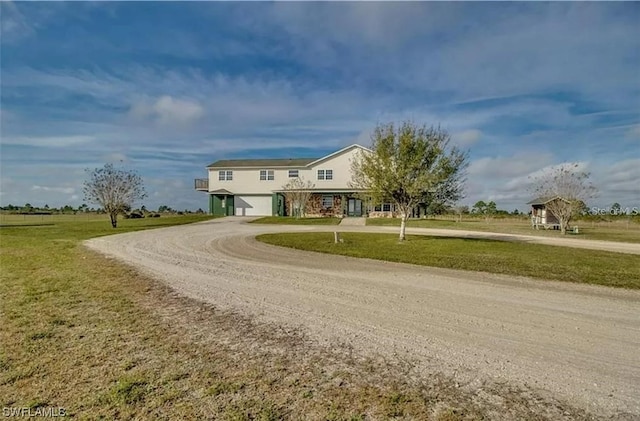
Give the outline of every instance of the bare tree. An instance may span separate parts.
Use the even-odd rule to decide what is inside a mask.
[[[297,177],[289,180],[289,182],[282,187],[284,191],[283,193],[288,204],[293,214],[296,218],[305,217],[306,208],[312,194],[311,190],[316,186],[310,181],[304,181],[304,177]]]
[[[97,168],[93,170],[86,170],[89,175],[89,179],[84,181],[84,193],[86,201],[92,203],[102,206],[107,214],[109,214],[113,229],[117,227],[117,215],[131,208],[136,201],[141,200],[146,196],[142,179],[138,174],[133,171],[115,168],[112,164],[106,164],[101,168]]]
[[[467,154],[457,148],[449,146],[450,138],[449,134],[440,128],[420,126],[405,121],[398,129],[393,124],[379,125],[372,134],[372,152],[362,152],[352,163],[352,187],[365,192],[371,197],[374,203],[393,202],[400,214],[401,220],[399,241],[405,240],[406,223],[414,207],[422,202],[428,207],[435,202],[444,205],[453,203],[463,197],[464,172],[467,165]]]
[[[590,174],[580,170],[578,163],[565,163],[555,167],[548,171],[538,176],[533,178],[533,184],[532,188],[535,195],[548,201],[545,205],[547,210],[553,214],[558,220],[560,225],[561,233],[566,234],[570,221],[577,211],[589,198],[593,198],[597,194],[597,190],[588,179]]]

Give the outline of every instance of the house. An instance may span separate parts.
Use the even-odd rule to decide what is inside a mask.
[[[557,196],[552,198],[539,197],[526,204],[531,205],[531,221],[533,228],[537,229],[541,228],[548,229],[560,229],[560,224],[559,219],[547,208],[547,204],[555,200],[565,200]]]
[[[291,214],[290,206],[286,203],[283,186],[292,178],[299,177],[314,184],[306,213],[310,216],[364,216],[368,210],[392,214],[391,204],[383,204],[366,210],[358,191],[349,186],[351,181],[351,163],[358,154],[370,150],[360,145],[354,144],[320,158],[264,159],[245,159],[219,160],[207,166],[208,179],[195,179],[195,190],[206,192],[209,196],[209,214],[221,216],[285,216]]]

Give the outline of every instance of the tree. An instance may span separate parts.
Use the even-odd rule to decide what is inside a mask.
[[[574,208],[573,217],[580,217],[589,215],[591,212],[591,210],[583,200],[579,200]]]
[[[377,126],[372,135],[372,151],[362,153],[352,161],[352,179],[351,186],[366,193],[374,203],[393,202],[401,217],[399,240],[404,242],[406,223],[413,208],[421,202],[428,208],[434,203],[451,204],[463,197],[464,171],[467,165],[467,154],[454,147],[449,147],[450,135],[438,127],[417,126],[409,121],[397,127],[392,123]]]
[[[611,213],[614,215],[620,215],[621,213],[621,206],[620,204],[616,202],[611,207]]]
[[[486,206],[485,211],[486,220],[488,221],[492,216],[496,215],[498,211],[496,203],[494,201],[490,201]]]
[[[487,205],[484,201],[480,200],[473,205],[472,209],[472,213],[476,214],[480,214],[484,215],[486,212]]]
[[[462,215],[465,214],[469,214],[469,206],[467,205],[458,205],[454,207],[454,211],[455,213],[458,217],[458,222],[461,222],[462,220]]]
[[[311,190],[316,186],[310,181],[304,181],[304,177],[297,177],[289,180],[289,182],[283,186],[283,193],[291,211],[296,218],[304,217],[307,205],[311,196]]]
[[[532,187],[536,196],[543,198],[548,201],[545,205],[547,210],[551,212],[558,220],[560,225],[561,233],[566,234],[571,219],[586,200],[595,196],[598,190],[588,181],[590,174],[580,170],[578,163],[565,163],[555,167],[548,171],[534,178]]]
[[[89,179],[84,182],[84,195],[87,202],[94,203],[102,206],[107,214],[109,214],[113,229],[117,227],[117,215],[131,208],[133,203],[146,197],[142,178],[135,172],[128,170],[115,168],[112,164],[106,164],[101,168],[97,168],[93,170],[86,170],[89,175]]]

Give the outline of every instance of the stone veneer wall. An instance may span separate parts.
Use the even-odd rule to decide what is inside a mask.
[[[322,198],[323,194],[312,194],[306,208],[306,215],[309,217],[334,216],[342,216],[341,199],[341,195],[333,195],[333,205],[330,209],[325,211],[322,206]]]

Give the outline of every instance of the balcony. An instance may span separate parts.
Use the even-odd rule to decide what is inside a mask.
[[[196,179],[195,178],[194,183],[195,190],[200,191],[207,191],[209,190],[208,183],[209,179]]]

